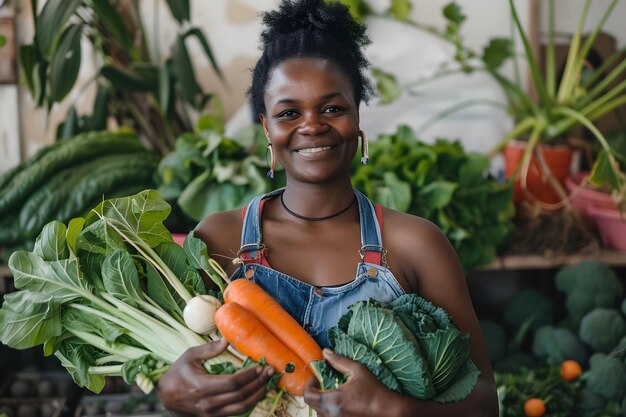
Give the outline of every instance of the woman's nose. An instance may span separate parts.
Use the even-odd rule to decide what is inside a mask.
[[[302,122],[298,130],[299,134],[310,135],[314,135],[322,133],[326,131],[328,127],[324,122],[321,115],[316,113],[310,112],[312,113],[305,113],[302,118]]]

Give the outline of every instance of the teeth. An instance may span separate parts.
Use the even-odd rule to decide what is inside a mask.
[[[326,146],[322,147],[310,148],[298,150],[299,153],[315,153],[331,149],[331,147],[329,146]]]

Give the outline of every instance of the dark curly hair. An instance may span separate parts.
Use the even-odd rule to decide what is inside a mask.
[[[264,94],[271,70],[285,60],[298,57],[316,57],[329,59],[336,63],[352,84],[356,102],[367,101],[373,90],[364,72],[369,64],[361,49],[370,42],[365,33],[366,27],[351,16],[347,7],[337,1],[328,3],[323,0],[283,0],[277,10],[262,13],[262,19],[266,28],[261,35],[261,45],[262,53],[253,70],[252,83],[248,93],[255,117],[261,113],[265,114]]]

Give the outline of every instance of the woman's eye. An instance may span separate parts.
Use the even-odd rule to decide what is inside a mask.
[[[290,110],[286,110],[278,114],[278,118],[292,118],[296,116],[298,114],[294,111]]]
[[[329,113],[336,113],[342,110],[341,109],[341,108],[337,106],[329,106],[324,109],[324,112]]]

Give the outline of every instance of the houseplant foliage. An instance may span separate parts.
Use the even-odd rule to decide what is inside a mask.
[[[508,111],[514,118],[515,126],[492,151],[492,155],[503,149],[512,139],[525,139],[528,145],[518,168],[517,177],[526,178],[533,154],[553,184],[562,196],[566,196],[560,184],[552,178],[536,145],[545,144],[567,143],[568,135],[577,129],[587,129],[594,140],[592,145],[596,151],[590,182],[595,185],[609,185],[615,200],[624,208],[626,202],[626,157],[610,144],[594,123],[598,119],[626,103],[626,81],[618,82],[626,73],[626,48],[622,48],[606,59],[603,64],[596,68],[589,66],[586,59],[599,33],[619,0],[608,1],[601,17],[591,33],[583,38],[583,28],[591,4],[591,0],[586,0],[580,15],[577,27],[573,34],[563,73],[558,75],[555,63],[554,0],[548,0],[548,23],[546,63],[544,74],[540,70],[538,58],[532,50],[525,30],[521,23],[513,0],[509,0],[514,37],[521,38],[523,57],[528,64],[536,97],[523,87],[513,39],[500,38],[492,39],[482,51],[475,51],[464,44],[461,29],[466,17],[457,3],[451,2],[442,9],[447,23],[445,29],[425,26],[411,20],[408,14],[397,14],[395,6],[379,12],[368,6],[367,0],[354,0],[356,14],[361,17],[373,14],[397,19],[407,24],[419,27],[449,42],[454,48],[454,59],[433,77],[419,80],[406,85],[399,85],[393,75],[378,69],[374,72],[382,104],[393,101],[404,91],[411,93],[418,92],[420,86],[435,79],[458,73],[486,72],[500,85],[507,98],[507,103],[495,103],[482,100],[470,100],[458,103],[437,115],[418,130],[418,134],[434,122],[471,105],[495,105]],[[515,79],[511,80],[502,74],[502,63],[514,58]]]
[[[78,132],[104,129],[107,125],[107,119],[112,118],[120,125],[132,127],[149,146],[162,155],[173,149],[175,139],[179,134],[193,129],[187,107],[203,111],[211,96],[203,90],[196,79],[187,45],[189,39],[196,38],[218,75],[222,76],[206,37],[200,29],[190,25],[190,5],[188,0],[166,2],[178,25],[179,31],[168,58],[164,59],[149,49],[146,31],[141,20],[140,1],[102,0],[49,0],[38,13],[38,0],[32,0],[35,35],[32,43],[20,47],[19,56],[23,76],[36,103],[50,110],[55,103],[62,102],[74,88],[81,66],[81,40],[87,40],[92,44],[99,58],[93,81],[97,83],[97,92],[92,114],[79,117],[75,108],[71,107],[65,121],[58,127],[57,136],[61,138],[74,136]]]
[[[394,134],[381,136],[369,146],[370,164],[362,165],[355,160],[352,177],[354,186],[382,205],[426,218],[438,225],[454,246],[464,267],[469,268],[491,262],[504,244],[513,228],[511,220],[515,212],[511,199],[512,187],[500,184],[486,174],[490,163],[486,156],[472,153],[466,153],[460,143],[441,140],[430,146],[419,141],[409,127],[401,125]]]

